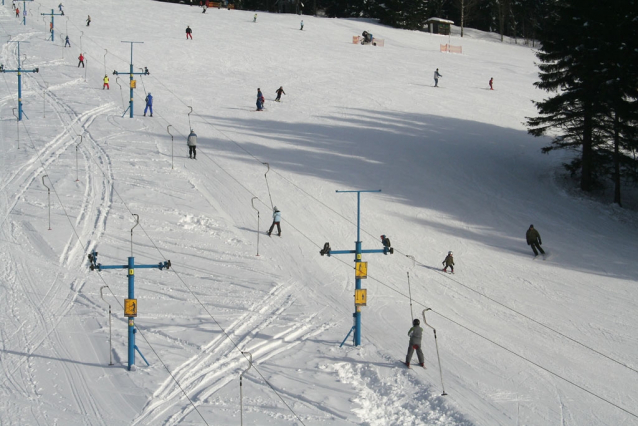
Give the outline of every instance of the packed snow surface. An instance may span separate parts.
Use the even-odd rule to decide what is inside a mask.
[[[0,425],[32,425],[270,425],[636,425],[638,409],[637,215],[567,189],[561,166],[570,153],[540,154],[549,141],[527,135],[524,120],[536,113],[532,101],[548,96],[532,86],[538,78],[533,47],[472,30],[449,37],[388,28],[367,20],[332,19],[257,12],[209,9],[145,0],[63,1],[65,16],[54,16],[54,41],[49,30],[50,10],[58,11],[58,1],[26,3],[26,26],[6,1],[0,12],[3,42],[0,61],[8,71],[18,69],[18,40],[23,70],[40,70],[21,74],[24,121],[17,122],[17,73],[2,73],[0,179]],[[347,335],[353,324],[354,254],[319,256],[325,241],[335,250],[354,250],[357,237],[357,195],[335,190],[382,190],[360,195],[362,249],[381,250],[380,234],[389,236],[395,254],[367,253],[367,305],[362,307],[362,341],[357,348]],[[87,256],[96,249],[101,265],[125,265],[131,255],[139,266],[171,261],[172,269],[135,268],[136,344],[151,366],[136,353],[136,372],[127,371],[128,321],[122,308],[128,293],[126,268],[91,272]],[[427,307],[426,322],[436,329],[440,371],[433,330],[425,325],[423,343],[427,369],[404,366],[410,325]],[[531,223],[539,230],[547,256],[535,259],[523,236]],[[131,47],[134,73],[147,67],[151,75],[135,75],[133,120],[128,111]],[[385,41],[385,47],[361,46],[351,41],[365,29]],[[282,236],[267,236],[274,205],[282,211]],[[186,137],[191,128],[198,134],[197,160],[188,159]],[[454,252],[455,275],[443,273],[440,264],[449,250]],[[142,115],[147,92],[154,96],[153,117]],[[265,112],[255,112],[257,87],[266,95]],[[462,46],[463,54],[440,53],[440,44]],[[435,68],[442,74],[438,88],[432,87]],[[273,102],[279,86],[286,90],[281,102]],[[87,68],[78,67],[79,52],[84,52]],[[243,372],[243,412],[240,408],[240,376]],[[110,76],[110,90],[102,90],[103,76]],[[193,40],[185,40],[186,25],[193,29]],[[72,47],[62,47],[67,33]]]

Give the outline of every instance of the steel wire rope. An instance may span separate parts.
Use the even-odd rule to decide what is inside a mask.
[[[475,335],[487,341],[517,357],[529,363],[575,387],[633,416],[638,418],[638,415],[603,397],[566,378],[512,350],[474,330],[446,316],[439,312],[432,309],[432,311],[445,319]],[[393,291],[407,299],[408,295],[378,279],[372,275],[368,275],[368,277],[385,287]],[[307,240],[318,248],[322,246],[315,242],[296,227],[290,221],[286,221],[287,225],[294,229]],[[345,261],[339,258],[333,258],[354,270],[355,268]],[[427,306],[418,301],[414,302],[425,308],[429,306]],[[240,183],[241,186],[252,195],[253,193]],[[267,207],[268,205],[258,198],[256,199]],[[229,340],[235,345],[234,341],[227,335]],[[203,151],[202,151],[207,158],[210,157]],[[231,174],[222,168],[229,175]],[[218,163],[214,163],[221,168]]]
[[[519,315],[533,322],[546,328],[551,331],[600,355],[634,372],[638,372],[638,370],[632,368],[627,365],[604,354],[599,351],[564,334],[518,311],[479,292],[478,291],[455,280],[450,277],[446,277],[458,284]],[[273,172],[290,184],[322,205],[335,213],[351,224],[355,223],[343,215],[305,191],[305,190],[289,180],[274,169]],[[207,119],[196,113],[194,114],[217,131],[230,141],[256,160],[263,164],[263,162],[239,143],[230,137]],[[636,415],[620,407],[566,379],[561,376],[546,369],[530,360],[527,361],[539,367],[585,391],[592,394],[626,412],[637,417]],[[154,79],[178,100],[186,106],[189,106],[162,82],[158,79]],[[526,359],[522,356],[494,342],[493,343],[519,357]],[[362,228],[365,234],[372,236],[374,235]],[[293,226],[290,222],[286,221],[292,227],[305,236],[305,235]],[[479,333],[473,331],[468,328],[468,330],[482,337]],[[399,254],[406,254],[395,248]],[[231,174],[222,168],[231,178]],[[267,207],[265,203],[258,198],[258,200]],[[420,265],[424,266],[426,265],[417,260]],[[253,193],[240,184],[243,187],[251,194]],[[220,168],[219,164],[211,159]],[[318,248],[320,246],[313,242]],[[344,263],[341,259],[336,259]],[[382,285],[391,288],[385,284]],[[232,178],[239,183],[234,177]],[[204,153],[205,157],[209,157]],[[486,338],[484,339],[493,342]],[[376,281],[381,282],[376,279]]]
[[[559,335],[607,359],[632,371],[638,374],[638,370],[587,345],[529,316],[470,287],[455,280],[450,277],[445,277],[450,279],[454,282],[478,294],[510,311],[527,319]],[[285,181],[348,222],[352,224],[356,224],[352,220],[347,218],[323,202],[294,183],[274,169],[270,169],[277,175]],[[257,161],[263,164],[262,160],[253,154],[240,144],[230,137],[207,119],[196,113],[194,114],[202,120]],[[162,85],[181,102],[185,105],[187,104],[160,81],[155,79]],[[376,239],[373,234],[361,227],[361,230],[367,235]],[[405,255],[406,254],[395,248],[398,253]],[[420,265],[425,266],[422,262],[416,260]]]
[[[138,325],[136,328],[140,333],[160,362],[188,400],[195,410],[206,424],[207,426],[208,423],[188,395],[184,390],[179,382],[151,344],[145,336],[142,329]],[[54,192],[71,227],[73,231],[73,233],[85,250],[88,250],[89,246],[83,242],[76,230],[58,193],[53,182],[49,180]],[[43,170],[48,174],[47,169],[34,143],[26,124],[22,122],[23,127],[26,132]],[[101,274],[98,274],[103,283],[108,287],[110,292],[122,309],[124,308],[104,279]],[[29,357],[25,357],[16,367],[15,371]],[[9,88],[5,78],[5,84],[9,90]],[[101,168],[100,170],[104,176],[106,176]],[[88,156],[93,160],[93,155]],[[114,191],[115,190],[113,181],[112,183]],[[6,213],[10,215],[10,211]],[[72,123],[70,127],[74,126]],[[5,380],[2,385],[7,381]]]

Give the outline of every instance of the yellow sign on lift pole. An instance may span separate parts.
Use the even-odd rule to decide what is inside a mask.
[[[367,289],[356,289],[355,292],[355,305],[358,306],[366,306],[367,300]]]

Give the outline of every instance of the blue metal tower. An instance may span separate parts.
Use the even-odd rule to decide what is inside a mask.
[[[369,190],[341,191],[337,190],[336,193],[357,193],[357,241],[355,241],[355,250],[332,250],[328,242],[325,243],[324,247],[320,252],[321,255],[346,254],[355,253],[355,292],[355,311],[353,314],[354,324],[341,344],[342,346],[354,329],[354,345],[358,347],[361,343],[361,305],[365,304],[365,295],[362,300],[357,300],[357,290],[361,291],[361,278],[366,278],[366,273],[362,274],[358,272],[367,270],[367,264],[365,268],[361,268],[362,259],[361,255],[364,253],[374,253],[393,254],[393,248],[391,248],[389,239],[382,235],[381,238],[384,248],[373,250],[362,250],[360,236],[360,193],[365,192],[381,192],[381,190]]]
[[[26,2],[28,1],[32,2],[35,0],[22,0],[23,2],[23,25],[26,25],[26,18],[27,14],[26,9]]]
[[[18,76],[18,121],[22,120],[23,111],[22,106],[22,98],[21,75],[23,72],[30,73],[28,72],[38,73],[40,68],[36,68],[31,70],[24,70],[21,68],[20,41],[15,41],[18,45],[17,52],[18,62],[18,66],[17,70],[8,70],[3,67],[0,67],[0,72],[16,72]],[[21,43],[27,43],[29,42],[23,41]]]
[[[168,270],[171,266],[170,260],[153,265],[135,265],[132,250],[132,242],[133,230],[139,223],[139,216],[135,214],[136,218],[136,224],[131,230],[131,254],[126,265],[104,265],[97,263],[97,259],[98,253],[94,250],[88,257],[91,263],[90,268],[92,271],[96,269],[100,271],[107,269],[128,269],[128,297],[125,301],[124,308],[124,315],[128,317],[128,371],[135,370],[135,349],[140,354],[148,366],[148,362],[139,349],[135,344],[135,335],[137,331],[134,323],[134,319],[137,315],[137,301],[134,294],[134,288],[135,268],[162,269],[166,268]]]
[[[51,34],[51,40],[53,43],[54,39],[54,16],[62,16],[65,14],[61,13],[54,13],[54,9],[51,9],[51,13],[41,13],[41,15],[46,16],[51,16],[50,30]]]
[[[134,75],[148,75],[149,73],[148,69],[144,66],[144,72],[138,72],[140,73],[133,72],[134,68],[133,67],[133,44],[136,43],[142,44],[144,42],[122,41],[122,43],[131,43],[131,53],[130,70],[128,73],[130,76],[130,96],[129,107],[124,112],[123,117],[126,113],[126,111],[130,111],[130,118],[133,118],[134,114],[134,103],[133,90],[136,86],[136,82],[133,78]],[[112,75],[127,74],[124,72],[114,71]]]

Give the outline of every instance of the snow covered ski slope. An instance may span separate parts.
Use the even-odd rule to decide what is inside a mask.
[[[317,425],[638,425],[637,254],[638,217],[633,209],[621,210],[567,190],[560,167],[568,154],[541,155],[540,148],[549,142],[528,136],[522,122],[536,112],[531,101],[546,95],[532,87],[538,76],[532,48],[467,29],[464,39],[391,29],[366,20],[304,17],[304,31],[299,31],[299,16],[258,12],[217,10],[147,0],[96,2],[65,0],[65,17],[55,16],[55,41],[48,40],[50,18],[42,17],[60,2],[27,2],[27,26],[16,18],[8,0],[0,10],[0,28],[4,37],[0,61],[8,71],[18,68],[16,40],[20,42],[22,68],[41,72],[21,74],[25,119],[16,125],[17,73],[1,73],[0,239],[0,425],[236,425]],[[319,256],[326,241],[336,250],[353,250],[356,237],[356,196],[335,190],[382,189],[361,195],[361,240],[364,249],[382,249],[380,234],[391,238],[394,255],[368,254],[367,306],[362,307],[362,346],[340,345],[352,325],[354,278],[352,256]],[[171,270],[139,269],[135,274],[137,345],[151,366],[136,355],[137,372],[127,372],[127,321],[122,308],[128,293],[126,270],[90,271],[87,255],[95,249],[104,265],[124,264],[132,252],[138,265],[171,261]],[[428,323],[436,328],[446,396],[442,392],[433,333],[426,327],[423,342],[426,368],[407,369],[399,362],[408,350],[408,328],[426,307]],[[530,223],[539,231],[549,258],[536,262],[524,238]],[[127,114],[132,40],[134,72],[150,71],[136,77],[133,120]],[[266,238],[274,205],[282,211],[282,238]],[[385,40],[384,48],[351,44],[364,29]],[[186,138],[192,128],[198,134],[197,161],[189,160]],[[440,271],[446,252],[454,251],[455,275]],[[266,98],[264,114],[254,113],[258,87]],[[153,94],[153,117],[143,117],[144,97]],[[240,409],[239,376],[249,367],[247,353],[255,363],[243,376],[243,413]],[[463,45],[463,54],[440,53],[439,45]],[[112,349],[109,353],[109,304],[112,310]],[[443,76],[435,90],[432,75],[437,67]],[[86,68],[77,68],[79,53],[84,52]],[[110,90],[102,90],[104,75],[110,76]],[[274,101],[279,86],[286,91],[280,102]],[[185,27],[192,27],[193,40],[186,40]],[[67,33],[72,47],[62,47]]]

